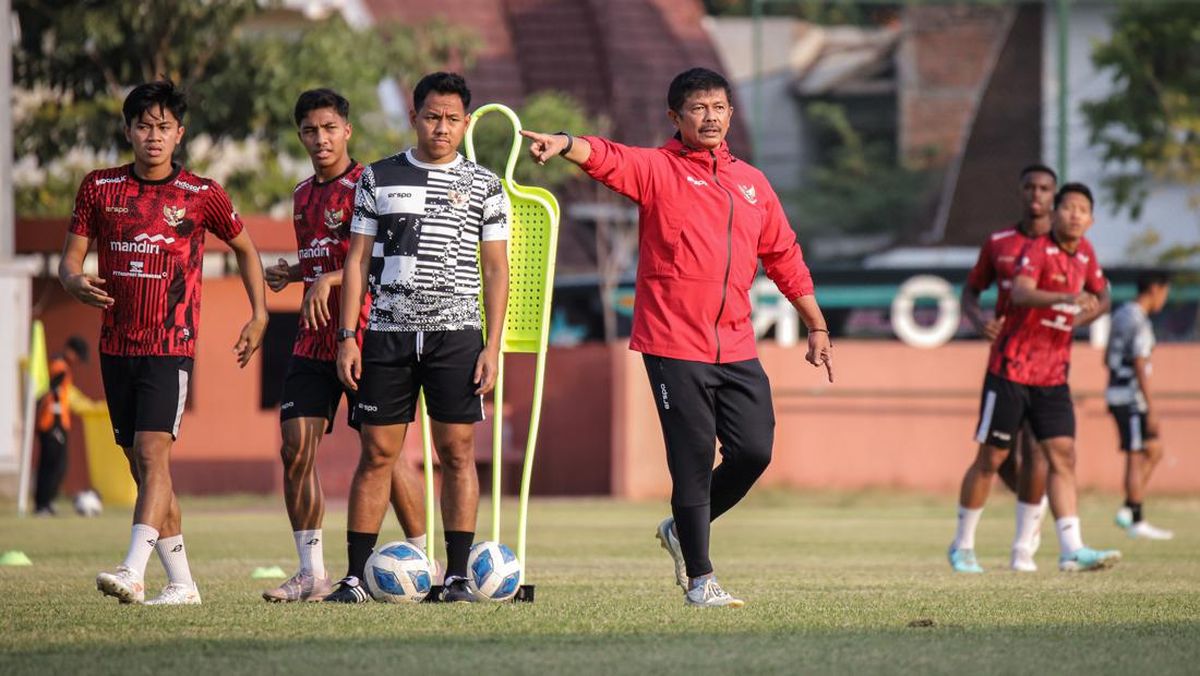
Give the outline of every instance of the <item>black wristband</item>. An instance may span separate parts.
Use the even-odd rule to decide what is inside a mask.
[[[560,156],[564,156],[572,150],[573,146],[573,136],[569,132],[565,131],[560,131],[555,133],[555,135],[563,135],[567,137],[567,144],[559,153]]]
[[[807,328],[807,332],[809,333],[820,332],[829,333],[829,330],[826,328]]]

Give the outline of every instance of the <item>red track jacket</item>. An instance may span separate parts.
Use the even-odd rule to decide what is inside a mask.
[[[725,142],[715,151],[690,149],[674,138],[659,148],[631,147],[588,135],[591,155],[581,168],[593,178],[639,204],[639,257],[630,348],[645,354],[706,363],[729,363],[757,357],[749,296],[760,258],[768,275],[789,301],[813,293],[813,282],[799,246],[778,199],[761,171],[731,155]]]

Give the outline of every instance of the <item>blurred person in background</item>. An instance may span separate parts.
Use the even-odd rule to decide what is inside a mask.
[[[1166,304],[1170,290],[1170,274],[1164,271],[1145,271],[1137,277],[1137,296],[1113,312],[1105,360],[1109,373],[1106,401],[1117,426],[1120,450],[1125,453],[1125,501],[1114,521],[1133,538],[1168,540],[1174,537],[1173,532],[1153,526],[1144,519],[1143,502],[1147,484],[1164,451],[1160,436],[1159,416],[1150,393],[1151,355],[1156,343],[1150,316],[1159,313]]]
[[[1021,202],[1021,218],[1016,224],[993,233],[985,242],[962,290],[961,305],[963,314],[990,343],[998,337],[1009,306],[1014,277],[1023,251],[1028,243],[1050,232],[1057,184],[1056,173],[1044,164],[1026,166],[1020,173],[1019,194]],[[1009,567],[1018,572],[1036,572],[1034,556],[1040,545],[1041,524],[1047,510],[1046,487],[1048,465],[1026,418],[1013,439],[1014,449],[994,471],[990,463],[972,462],[964,477],[963,485],[974,487],[977,480],[990,483],[993,476],[998,476],[1017,496],[1016,513],[1017,531],[1026,533],[1027,537],[1014,539]],[[960,507],[961,535],[956,545],[958,553],[950,562],[956,572],[977,572],[981,570],[974,553],[975,529],[978,523],[978,514]],[[986,319],[980,307],[980,295],[993,283],[998,287],[993,319]]]
[[[1083,543],[1078,513],[1076,475],[1076,419],[1068,379],[1074,329],[1088,324],[1107,311],[1110,304],[1109,286],[1086,234],[1093,223],[1094,199],[1088,186],[1069,182],[1056,193],[1054,222],[1050,232],[1029,242],[1022,251],[1013,282],[1009,305],[998,335],[992,344],[981,402],[976,438],[978,445],[976,464],[989,470],[966,474],[960,493],[958,527],[947,555],[956,572],[984,572],[976,561],[974,569],[963,569],[968,535],[977,523],[991,487],[991,477],[1008,454],[1021,424],[1027,419],[1049,463],[1048,491],[1060,544],[1059,569],[1066,572],[1107,569],[1121,558],[1120,551],[1092,549]],[[1041,525],[1030,521],[1018,522],[1017,542],[1031,538],[1027,530]]]
[[[78,335],[73,335],[66,340],[62,351],[51,356],[49,363],[49,389],[38,401],[36,419],[36,431],[38,436],[40,451],[35,484],[35,514],[42,516],[52,516],[57,514],[53,504],[58,494],[68,466],[68,445],[73,406],[78,404],[89,405],[93,403],[81,394],[73,383],[73,369],[76,365],[88,363],[90,350],[86,341]]]

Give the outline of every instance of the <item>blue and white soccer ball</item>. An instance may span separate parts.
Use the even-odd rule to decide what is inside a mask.
[[[498,542],[485,541],[477,543],[471,548],[468,560],[468,586],[479,600],[504,601],[511,599],[517,593],[522,573],[522,565],[510,548]]]
[[[428,559],[422,550],[405,541],[389,542],[378,549],[367,560],[364,572],[364,583],[369,593],[377,601],[394,603],[421,602],[429,593],[432,586],[432,569]]]

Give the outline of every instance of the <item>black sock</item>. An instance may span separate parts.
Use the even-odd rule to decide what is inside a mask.
[[[474,536],[474,532],[456,531],[445,531],[447,559],[446,577],[467,578],[467,563]]]
[[[1135,503],[1127,499],[1124,505],[1129,508],[1132,513],[1133,523],[1139,523],[1143,520],[1142,511],[1142,503]]]
[[[366,561],[370,556],[378,538],[378,533],[368,533],[348,531],[347,536],[348,559],[349,563],[347,576],[353,576],[363,580]]]
[[[712,573],[713,569],[709,556],[710,528],[710,504],[685,507],[672,506],[675,527],[685,561],[688,578],[695,578]]]

